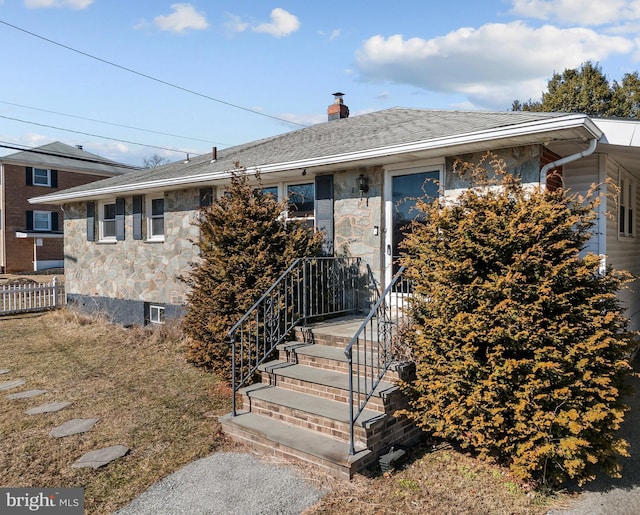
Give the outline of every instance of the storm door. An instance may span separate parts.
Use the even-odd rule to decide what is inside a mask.
[[[386,211],[385,266],[385,284],[389,284],[393,276],[399,268],[398,260],[400,253],[399,245],[404,237],[403,231],[412,220],[420,217],[420,212],[415,208],[418,198],[425,197],[432,200],[436,198],[438,194],[439,185],[436,181],[440,180],[441,168],[432,166],[423,171],[401,172],[392,173],[388,176],[386,184],[385,206]]]

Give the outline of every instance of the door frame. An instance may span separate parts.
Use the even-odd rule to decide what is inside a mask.
[[[444,183],[445,162],[443,158],[413,162],[409,168],[405,165],[386,166],[384,169],[384,199],[385,234],[382,251],[383,257],[383,271],[382,275],[384,288],[388,286],[392,280],[393,262],[392,250],[393,246],[393,212],[392,185],[393,177],[428,172],[439,172],[439,181],[442,186]]]

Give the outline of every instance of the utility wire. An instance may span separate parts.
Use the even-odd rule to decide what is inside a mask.
[[[42,112],[64,116],[103,124],[146,132],[161,135],[174,137],[189,140],[196,141],[225,146],[233,146],[230,144],[217,142],[196,138],[157,131],[122,124],[104,121],[96,119],[49,110],[0,100],[0,103],[12,106],[34,110]]]
[[[125,140],[79,131],[59,127],[15,118],[2,115],[0,115],[0,118],[38,126],[48,128],[94,137],[105,139],[118,142],[131,144],[139,146],[163,150],[185,154],[189,154],[194,152],[146,144]]]
[[[0,144],[0,148],[4,148],[37,154],[63,158],[85,162],[129,169],[134,170],[139,170],[142,168],[139,167],[116,162],[97,159],[87,158],[65,154],[41,150],[33,147],[19,146],[2,141]],[[1,160],[7,156],[2,156],[0,159]]]
[[[0,19],[0,23],[17,30],[50,43],[87,57],[148,79],[165,85],[185,92],[247,112],[301,127],[307,127],[306,125],[295,122],[254,110],[216,98],[210,96],[169,82],[132,69],[101,58],[50,39],[14,25]]]

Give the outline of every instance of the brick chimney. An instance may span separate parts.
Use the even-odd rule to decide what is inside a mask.
[[[345,93],[337,92],[332,94],[335,96],[334,103],[329,106],[327,110],[328,118],[329,121],[345,118],[349,118],[349,109],[343,102],[343,97]]]

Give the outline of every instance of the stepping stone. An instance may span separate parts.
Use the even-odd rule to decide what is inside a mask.
[[[0,391],[15,388],[21,386],[25,384],[25,381],[21,379],[17,379],[19,380],[7,381],[0,383]]]
[[[30,390],[17,393],[7,395],[6,397],[11,400],[31,398],[42,394],[47,393],[47,390]]]
[[[87,432],[98,422],[99,418],[94,418],[90,419],[73,419],[51,430],[49,434],[50,437],[58,438],[72,435]]]
[[[0,369],[0,375],[9,373],[10,371],[10,369]]]
[[[89,452],[85,454],[70,466],[73,468],[81,468],[88,467],[96,469],[101,467],[127,454],[130,449],[121,445],[117,445]]]
[[[25,411],[25,414],[30,415],[46,413],[59,411],[60,410],[71,404],[71,402],[51,402],[53,403],[48,403]]]

